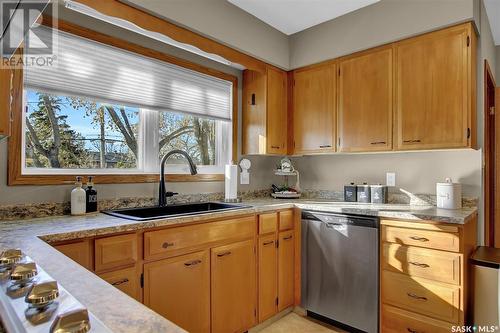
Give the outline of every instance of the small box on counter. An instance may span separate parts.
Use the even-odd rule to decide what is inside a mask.
[[[357,186],[353,183],[348,184],[350,185],[345,185],[344,188],[344,201],[347,202],[356,202],[357,200]]]
[[[382,185],[378,184],[380,185],[372,185],[370,186],[371,192],[371,203],[382,204],[384,204],[388,202],[388,188],[386,185]]]
[[[357,185],[357,202],[362,203],[370,203],[371,201],[371,195],[370,186],[365,183],[362,185]]]

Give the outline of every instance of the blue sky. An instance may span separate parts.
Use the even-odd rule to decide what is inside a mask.
[[[72,107],[69,104],[63,96],[61,107],[61,111],[59,115],[67,115],[67,124],[74,130],[87,138],[99,138],[100,130],[97,125],[93,125],[91,117],[85,117],[85,110],[76,110]],[[26,92],[28,108],[28,115],[32,112],[38,109],[38,96],[36,92],[32,90],[27,90]],[[139,123],[139,115],[135,116],[138,109],[136,108],[126,107],[127,114],[129,115],[129,120],[131,124]],[[106,128],[106,137],[114,139],[122,139],[123,137],[119,131],[113,131]],[[90,142],[87,142],[86,147],[89,148],[93,148]],[[132,113],[134,116],[131,116]]]

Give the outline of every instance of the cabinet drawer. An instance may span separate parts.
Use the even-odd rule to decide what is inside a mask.
[[[111,269],[135,264],[138,256],[137,239],[137,234],[128,234],[126,235],[115,236],[97,239],[95,241],[95,270],[98,272]]]
[[[259,217],[259,234],[264,234],[274,232],[277,230],[278,217],[278,213],[267,213],[265,214],[260,214]]]
[[[279,212],[279,230],[282,231],[286,230],[293,229],[293,211],[291,210],[287,210],[289,211],[285,211]]]
[[[133,268],[124,269],[100,274],[98,276],[109,283],[136,300],[141,301],[140,290],[141,290],[137,271],[135,267]]]
[[[382,275],[382,302],[399,307],[438,319],[448,321],[454,323],[458,323],[460,311],[460,288],[438,283],[432,283],[427,280],[416,278],[411,278],[406,275],[384,271]]]
[[[407,275],[419,277],[452,284],[460,285],[461,258],[461,254],[420,248],[403,246],[398,244],[384,243],[383,248],[382,264],[384,269],[396,271]]]
[[[144,233],[144,256],[146,260],[164,258],[173,256],[204,248],[211,244],[228,240],[242,239],[254,237],[256,229],[254,216],[240,218],[181,227],[178,227]]]
[[[452,330],[452,324],[417,314],[409,312],[396,308],[387,305],[383,305],[382,312],[382,332],[387,333],[450,333]]]
[[[382,225],[382,240],[388,242],[421,247],[457,252],[459,251],[459,233],[454,233],[444,232],[424,230],[404,228]]]

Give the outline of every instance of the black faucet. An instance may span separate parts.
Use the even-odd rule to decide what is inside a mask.
[[[159,199],[158,206],[165,206],[167,203],[167,198],[179,193],[170,192],[166,192],[165,181],[165,163],[169,157],[175,154],[179,154],[184,156],[187,160],[189,164],[191,175],[197,175],[197,169],[192,159],[185,151],[179,150],[171,150],[162,158],[161,163],[160,177],[159,190]]]

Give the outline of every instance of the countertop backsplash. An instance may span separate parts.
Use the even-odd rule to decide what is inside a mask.
[[[0,221],[4,221],[54,216],[70,215],[70,202],[55,203],[51,203],[37,203],[13,205],[0,205]],[[98,210],[106,210],[115,209],[153,206],[157,204],[157,198],[153,197],[124,197],[126,198],[106,199],[99,200],[98,205]],[[416,206],[436,206],[436,196],[433,194],[414,194],[407,192],[389,192],[389,204],[402,204]],[[187,194],[180,194],[168,199],[169,204],[174,204],[194,202],[220,201],[224,199],[224,192],[219,192],[215,193]],[[326,200],[343,202],[343,191],[308,189],[302,191],[302,199],[321,200]],[[270,198],[271,189],[238,192],[243,201],[262,198]],[[478,203],[478,198],[463,198],[463,208],[476,208]]]

